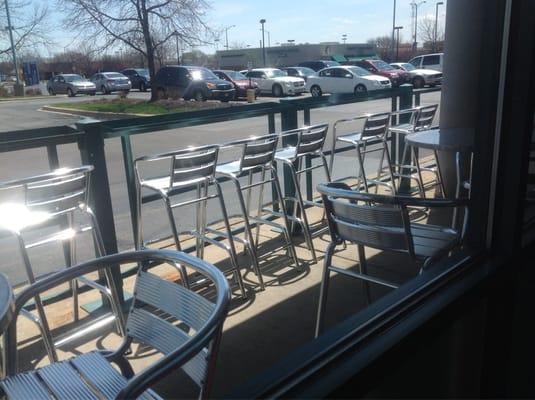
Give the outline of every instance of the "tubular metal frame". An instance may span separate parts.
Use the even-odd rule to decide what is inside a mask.
[[[330,271],[363,280],[367,301],[370,302],[369,282],[395,289],[399,285],[368,275],[365,253],[365,247],[407,254],[417,263],[421,263],[420,274],[434,262],[462,244],[468,221],[468,199],[428,199],[403,196],[390,196],[353,191],[344,183],[337,182],[318,186],[318,190],[323,197],[331,238],[324,260],[324,266],[320,291],[315,332],[316,338],[322,333],[326,308]],[[462,226],[458,229],[440,226],[410,223],[409,209],[414,207],[423,208],[456,208],[463,207],[465,211]],[[359,259],[358,272],[332,266],[332,258],[338,246],[345,245],[346,240],[357,245]]]
[[[331,177],[325,154],[324,155],[323,148],[328,132],[328,124],[319,124],[281,132],[279,138],[292,137],[296,137],[296,144],[285,147],[275,152],[275,160],[280,162],[288,166],[295,189],[296,197],[284,197],[285,201],[291,201],[294,206],[292,216],[298,218],[298,210],[302,216],[302,222],[301,224],[306,242],[315,263],[318,263],[316,252],[313,244],[311,231],[306,212],[305,206],[323,207],[322,201],[307,200],[303,199],[300,182],[300,175],[318,168],[323,168],[328,182],[331,182]],[[302,168],[303,163],[302,158],[316,156],[321,157],[321,164],[313,166]],[[292,225],[296,222],[300,222],[300,219],[292,219]],[[310,140],[305,137],[312,136]]]
[[[290,218],[303,225],[303,222],[295,216],[289,217],[284,206],[283,196],[274,162],[275,153],[279,137],[276,133],[262,136],[256,136],[227,143],[221,146],[222,149],[241,147],[242,151],[240,158],[234,161],[218,165],[216,173],[231,180],[234,185],[244,223],[245,238],[241,240],[249,251],[255,271],[263,287],[264,285],[259,264],[258,247],[260,225],[265,224],[282,231],[286,242],[286,248],[298,269],[300,266],[290,234],[291,233]],[[280,205],[280,212],[263,207],[263,197],[264,185],[272,183],[278,200],[273,200]],[[251,216],[250,210],[251,192],[253,188],[258,186],[260,191],[258,201],[257,216]],[[262,217],[263,212],[282,218],[285,226]],[[238,179],[247,175],[248,182],[244,187]],[[253,236],[251,222],[256,224],[256,240]],[[253,175],[260,173],[260,181],[253,183]],[[247,202],[243,196],[243,190],[247,190]],[[270,177],[266,178],[266,173],[270,173]]]
[[[331,175],[333,171],[336,143],[343,142],[348,143],[354,146],[357,154],[358,168],[356,176],[359,182],[357,187],[361,187],[360,180],[364,186],[366,192],[369,192],[369,183],[374,183],[377,194],[378,185],[388,186],[394,195],[397,193],[389,148],[388,147],[390,121],[393,113],[378,113],[376,114],[366,114],[352,118],[337,120],[333,126],[333,134],[330,163]],[[376,179],[371,179],[367,178],[364,167],[365,155],[377,151],[381,151],[381,156]],[[361,131],[337,136],[337,130],[341,124],[354,123],[364,119],[363,127]],[[383,165],[386,156],[388,173],[390,177],[391,184],[380,179],[384,169]],[[367,149],[368,142],[377,140],[381,140],[382,146],[378,148]],[[383,119],[385,120],[384,125],[377,127],[372,124]],[[366,131],[380,132],[371,134]]]
[[[16,209],[22,214],[19,218],[24,219],[32,216],[32,208],[53,208],[52,212],[33,211],[34,221],[18,227],[0,226],[0,229],[5,229],[16,237],[28,280],[31,285],[40,280],[34,273],[28,252],[29,249],[42,246],[57,241],[68,241],[69,257],[67,269],[76,264],[75,237],[82,233],[91,232],[94,242],[96,256],[105,256],[105,249],[97,219],[88,204],[90,177],[94,167],[90,165],[85,165],[77,168],[61,168],[46,174],[0,183],[0,190],[10,190],[20,188],[24,191],[25,205]],[[70,282],[70,287],[73,294],[73,314],[75,322],[79,320],[78,303],[78,281],[98,291],[107,297],[116,320],[117,330],[121,335],[125,335],[124,320],[117,291],[110,271],[106,268],[104,275],[107,281],[107,287],[85,277],[80,276]],[[34,299],[38,316],[25,309],[20,310],[22,314],[37,326],[43,338],[43,342],[48,356],[51,362],[57,362],[56,346],[54,342],[41,298],[37,294]],[[54,220],[64,217],[67,219],[68,228],[47,238],[28,243],[24,239],[23,234],[48,224]],[[85,180],[84,188],[72,193],[56,193],[55,197],[38,201],[32,200],[27,194],[32,190],[45,190],[63,185],[68,185],[79,180]],[[88,215],[90,224],[74,228],[74,214],[77,212]],[[67,208],[62,208],[63,202],[67,202]],[[61,342],[70,341],[69,336]],[[76,201],[79,197],[83,197],[83,201]],[[64,225],[65,219],[59,223]]]
[[[143,240],[142,207],[142,188],[147,189],[159,195],[164,203],[176,250],[181,251],[180,234],[185,234],[195,237],[197,257],[202,259],[204,255],[204,243],[208,242],[228,252],[232,267],[232,271],[243,298],[247,296],[240,270],[234,241],[236,237],[232,235],[229,219],[220,182],[215,178],[215,174],[220,145],[207,145],[168,152],[155,155],[139,157],[134,162],[134,168],[136,177],[137,195],[137,213],[138,241],[135,246],[137,250],[145,249],[146,244]],[[158,187],[151,183],[164,178],[142,179],[139,169],[140,163],[160,161],[170,159],[170,166],[169,179],[166,185]],[[196,230],[179,231],[173,213],[173,209],[194,204],[196,205]],[[219,201],[225,227],[225,233],[208,227],[206,210],[208,201],[216,197]],[[174,165],[178,162],[186,163],[190,160],[202,157],[209,159],[203,165],[192,165],[184,172],[192,176],[188,179],[178,181],[174,179],[176,173]],[[189,188],[196,189],[196,198],[171,204],[171,196],[179,194],[176,189]],[[177,267],[185,286],[189,288],[189,279],[186,269],[181,264]],[[218,237],[227,239],[228,245],[207,235],[207,233]],[[208,194],[209,186],[215,186],[217,194]],[[263,290],[263,281],[261,285]]]

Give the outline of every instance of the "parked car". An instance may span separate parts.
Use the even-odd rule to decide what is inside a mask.
[[[306,91],[305,82],[302,78],[288,76],[285,72],[275,68],[258,68],[246,72],[246,77],[250,78],[257,83],[261,93],[269,93],[276,97],[279,97],[289,95],[298,95]]]
[[[120,73],[116,72],[102,72],[94,74],[91,78],[91,81],[94,83],[98,90],[104,94],[109,94],[113,92],[122,91],[128,92],[131,88],[131,83],[129,79],[124,75]]]
[[[308,77],[311,76],[315,76],[317,72],[310,68],[306,67],[281,67],[280,69],[285,72],[286,72],[288,76],[291,76],[303,78],[306,82]]]
[[[382,76],[374,75],[362,68],[355,66],[338,66],[323,69],[318,72],[317,76],[311,76],[307,81],[307,87],[313,97],[318,97],[325,93],[329,93],[333,94],[344,93],[364,94],[369,91],[392,88],[390,80]]]
[[[197,101],[204,101],[208,99],[212,99],[227,102],[235,97],[235,91],[234,86],[230,82],[220,79],[210,70],[202,67],[194,66],[165,66],[160,69],[156,75],[152,84],[153,90],[157,90],[159,98],[175,97],[178,98],[182,97],[186,100],[194,99]]]
[[[318,71],[322,69],[334,66],[338,66],[341,64],[337,62],[329,60],[318,60],[314,61],[305,61],[298,64],[299,67],[306,67],[311,69],[317,72]]]
[[[394,88],[402,84],[407,83],[411,83],[411,78],[410,74],[404,71],[398,70],[393,67],[389,64],[382,60],[376,59],[364,59],[366,60],[352,61],[351,64],[358,66],[367,70],[371,73],[376,75],[380,75],[386,77],[390,79]]]
[[[74,97],[78,94],[88,94],[92,96],[96,94],[96,87],[94,83],[79,75],[75,74],[58,74],[50,79],[47,83],[47,90],[50,95],[62,94],[66,94],[70,97]]]
[[[214,70],[213,73],[219,78],[227,81],[232,83],[234,87],[235,91],[235,98],[242,98],[247,96],[247,89],[255,89],[255,99],[260,92],[260,90],[257,83],[251,80],[241,73],[236,71],[228,70]]]
[[[125,69],[120,72],[130,79],[132,89],[138,89],[143,92],[144,92],[151,88],[150,75],[148,69],[132,68],[129,69]]]
[[[418,69],[413,65],[409,63],[391,63],[390,65],[399,70],[402,70],[409,73],[412,79],[412,83],[415,88],[421,88],[425,86],[425,85],[434,86],[442,83],[442,72],[434,70],[428,69]]]
[[[409,63],[413,65],[419,69],[430,69],[442,72],[443,62],[443,53],[435,53],[433,54],[429,54],[418,56],[410,60],[409,59]]]

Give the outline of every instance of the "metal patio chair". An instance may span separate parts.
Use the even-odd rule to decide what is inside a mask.
[[[295,145],[290,145],[277,150],[275,154],[275,160],[280,162],[287,166],[289,169],[295,189],[295,197],[284,197],[285,201],[291,201],[294,207],[292,215],[297,217],[299,212],[303,222],[302,226],[305,240],[315,262],[317,262],[317,258],[312,239],[312,236],[305,208],[305,206],[310,206],[323,207],[321,201],[315,200],[304,200],[301,189],[300,178],[301,174],[320,168],[324,169],[327,182],[331,182],[331,176],[323,148],[327,136],[328,128],[328,124],[317,124],[319,125],[308,126],[297,129],[281,132],[279,137],[284,138],[286,137],[295,138]],[[303,161],[308,157],[319,157],[321,160],[321,164],[307,167]]]
[[[440,167],[437,151],[433,153],[435,159],[433,165],[426,165],[422,166],[419,159],[418,150],[405,144],[401,160],[392,165],[395,176],[400,179],[405,178],[413,180],[417,182],[421,196],[425,199],[425,191],[422,171],[428,171],[434,173],[436,178],[435,181],[444,197],[445,192],[442,171]],[[392,116],[410,115],[408,122],[390,126],[389,131],[397,136],[399,140],[403,140],[406,136],[419,131],[431,128],[435,116],[439,106],[438,104],[426,106],[421,106],[410,109],[392,113]]]
[[[365,246],[380,250],[407,254],[420,266],[420,274],[434,262],[447,254],[462,243],[468,217],[468,200],[464,199],[449,200],[445,199],[427,199],[399,196],[389,196],[359,192],[352,190],[344,183],[319,184],[318,190],[323,196],[331,237],[324,261],[324,268],[320,292],[320,297],[317,315],[316,336],[322,333],[330,273],[333,272],[364,280],[368,302],[370,298],[368,282],[396,289],[399,285],[368,274],[365,253]],[[456,228],[414,222],[410,220],[408,207],[435,208],[465,208],[462,227]],[[359,258],[358,272],[337,267],[332,264],[332,259],[337,247],[345,244],[345,241],[357,245]]]
[[[200,388],[199,398],[209,397],[215,370],[215,365],[223,324],[227,314],[230,297],[228,282],[217,268],[195,257],[172,250],[147,250],[136,252],[126,252],[100,258],[61,271],[33,284],[16,297],[15,316],[7,330],[6,378],[0,381],[0,398],[4,395],[9,399],[127,399],[136,398],[149,399],[160,398],[150,387],[178,369],[182,369]],[[41,293],[78,277],[99,270],[132,263],[142,265],[137,272],[133,301],[127,320],[127,332],[120,346],[114,350],[97,350],[26,372],[18,372],[15,345],[17,340],[16,318],[26,303]],[[210,299],[179,284],[165,280],[147,271],[148,267],[161,264],[184,265],[205,277],[211,289]],[[125,355],[133,343],[152,348],[163,356],[136,374]]]
[[[61,242],[65,244],[64,250],[68,268],[76,263],[76,238],[83,234],[92,234],[96,256],[105,255],[105,250],[97,220],[88,203],[90,177],[93,166],[87,165],[76,168],[61,168],[46,174],[0,183],[0,190],[14,191],[21,190],[24,200],[20,202],[7,202],[0,205],[0,230],[8,231],[16,237],[28,281],[31,285],[42,277],[36,273],[35,267],[30,260],[29,250],[54,243]],[[70,288],[73,294],[73,313],[75,322],[79,319],[78,284],[81,283],[99,291],[108,299],[115,318],[118,331],[124,335],[124,323],[119,298],[114,285],[105,285],[83,276],[79,276],[70,283]],[[37,295],[34,300],[37,315],[23,308],[22,314],[36,324],[41,333],[46,351],[51,361],[57,361],[56,346],[54,342],[41,298]],[[103,274],[112,282],[109,270],[105,270]],[[54,228],[52,233],[43,232],[43,228]],[[85,216],[88,222],[78,220]],[[61,341],[67,342],[70,336]]]
[[[134,162],[137,187],[137,216],[138,242],[135,247],[139,250],[152,242],[145,243],[143,239],[142,200],[142,189],[146,189],[156,194],[163,200],[176,249],[181,251],[180,233],[195,237],[197,257],[203,258],[205,242],[209,243],[223,249],[228,252],[234,277],[244,298],[247,296],[239,268],[234,241],[220,184],[215,177],[216,168],[219,151],[219,145],[198,146],[155,155],[139,157]],[[195,229],[180,232],[177,226],[173,210],[181,207],[196,205]],[[219,231],[209,227],[207,221],[207,204],[209,200],[218,198],[220,209],[225,227],[225,232]],[[145,163],[163,162],[169,162],[168,174],[154,178],[145,178],[141,176],[140,164]],[[170,199],[195,191],[194,197],[174,203]],[[182,266],[177,267],[185,284],[189,285],[189,279],[186,269]],[[209,194],[209,187],[215,187],[216,194]],[[228,244],[218,239],[227,238]]]
[[[279,137],[276,133],[267,135],[239,140],[222,145],[227,149],[241,148],[241,154],[239,159],[217,165],[216,171],[219,176],[228,178],[234,184],[238,201],[244,224],[245,238],[240,238],[250,253],[255,271],[263,283],[259,265],[258,248],[260,225],[265,224],[280,230],[284,237],[287,249],[295,265],[299,268],[299,263],[291,237],[291,229],[288,215],[285,209],[280,184],[274,164],[274,158]],[[275,205],[270,209],[266,209],[263,204],[263,197],[264,185],[272,183],[276,198],[275,203],[279,204],[281,211],[275,211]],[[251,192],[254,187],[259,187],[259,198],[256,216],[252,215],[251,204]],[[275,216],[283,219],[283,225],[264,217],[264,215]],[[256,240],[253,236],[251,221],[256,224]],[[242,186],[241,177],[247,177],[247,183]],[[257,182],[253,182],[255,175],[261,177]],[[247,200],[242,196],[245,189],[247,193]],[[296,222],[303,224],[301,220],[293,217]]]
[[[370,183],[374,184],[376,189],[376,194],[379,185],[383,185],[389,188],[394,195],[396,192],[396,188],[388,144],[391,113],[379,113],[377,114],[367,114],[353,118],[343,119],[336,121],[333,126],[333,134],[330,164],[331,175],[333,170],[336,146],[337,142],[351,144],[356,150],[358,163],[357,168],[357,179],[361,182],[366,192],[368,192]],[[368,178],[365,169],[364,164],[366,153],[381,151],[381,155],[376,178],[372,179]],[[358,131],[338,136],[337,132],[341,125],[345,125],[363,120],[362,128]],[[389,182],[382,179],[385,157]],[[379,147],[375,146],[379,141]]]

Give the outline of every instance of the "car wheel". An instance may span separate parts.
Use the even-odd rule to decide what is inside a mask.
[[[49,95],[53,96],[57,95],[56,94],[52,88],[48,88],[48,91]]]
[[[140,91],[142,92],[146,92],[147,90],[146,85],[142,82],[141,81],[139,88]]]
[[[283,91],[281,86],[277,84],[272,87],[272,92],[273,96],[277,97],[281,97],[283,95]]]
[[[360,84],[355,87],[354,92],[355,95],[363,95],[367,94],[367,89],[364,85]]]
[[[162,88],[158,88],[157,90],[156,88],[157,94],[157,98],[160,100],[167,99],[167,95],[165,90]]]
[[[321,88],[317,85],[315,85],[311,87],[310,92],[311,96],[314,97],[320,97],[322,96],[322,92]]]
[[[195,101],[201,102],[206,100],[206,99],[202,91],[201,90],[197,90],[196,92],[195,90],[193,97]]]
[[[68,87],[67,92],[68,97],[74,97],[75,95],[76,94],[72,91],[73,90],[69,88]]]
[[[106,86],[102,85],[100,90],[103,95],[108,94],[108,92],[105,87]]]
[[[413,79],[413,84],[414,88],[419,89],[417,88],[422,88],[425,86],[425,82],[423,78],[419,76],[418,76]]]

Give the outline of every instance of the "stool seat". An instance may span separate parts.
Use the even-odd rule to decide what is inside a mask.
[[[289,146],[282,149],[276,151],[275,155],[275,159],[277,160],[286,161],[293,161],[296,157],[296,147],[294,146]]]
[[[352,133],[354,134],[350,134],[339,136],[338,135],[337,140],[342,142],[354,144],[361,142],[375,141],[380,140],[382,139],[382,135],[366,136],[365,136],[361,133]]]

